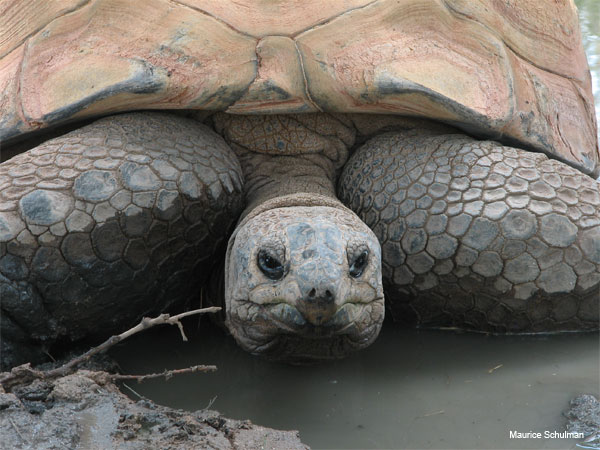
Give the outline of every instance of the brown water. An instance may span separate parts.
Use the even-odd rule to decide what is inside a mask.
[[[344,361],[313,367],[294,367],[266,362],[242,352],[230,338],[207,325],[187,343],[183,343],[176,329],[165,329],[137,336],[114,352],[125,373],[146,373],[198,364],[216,364],[220,370],[214,374],[180,376],[168,382],[154,381],[130,385],[137,392],[161,404],[191,410],[201,409],[212,403],[211,407],[232,418],[249,419],[258,424],[283,429],[299,429],[303,441],[315,448],[374,448],[567,449],[576,448],[576,439],[510,439],[510,431],[528,432],[563,431],[565,422],[561,412],[567,409],[569,400],[580,393],[600,394],[600,346],[598,334],[572,334],[545,336],[491,336],[435,331],[400,330],[388,326],[372,347]],[[580,13],[585,48],[592,72],[597,114],[600,118],[600,0],[576,0]],[[186,326],[194,328],[194,320]]]
[[[220,370],[213,374],[180,376],[168,382],[150,381],[130,386],[138,393],[164,405],[190,410],[203,409],[212,402],[211,407],[232,418],[249,419],[258,424],[283,429],[299,429],[302,440],[314,448],[463,448],[483,449],[536,448],[560,449],[574,448],[579,439],[510,439],[510,431],[564,431],[565,420],[560,413],[567,408],[570,399],[580,393],[600,394],[600,363],[598,334],[569,334],[545,336],[494,336],[446,331],[401,330],[387,326],[372,347],[342,361],[311,367],[297,367],[263,361],[240,350],[230,338],[206,324],[188,343],[183,343],[176,328],[136,337],[113,352],[125,373],[147,373],[199,364],[216,364]],[[187,330],[196,326],[188,322]]]

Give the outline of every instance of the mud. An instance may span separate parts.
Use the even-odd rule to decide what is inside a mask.
[[[146,449],[150,448],[171,449],[308,449],[300,440],[298,431],[281,431],[254,425],[249,421],[231,420],[212,410],[183,411],[157,405],[146,399],[135,401],[125,396],[111,380],[108,372],[81,370],[73,374],[53,380],[36,380],[28,384],[12,388],[10,392],[0,391],[0,449]]]

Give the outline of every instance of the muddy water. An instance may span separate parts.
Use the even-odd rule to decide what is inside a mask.
[[[371,348],[342,361],[311,367],[296,367],[267,362],[249,355],[237,348],[231,339],[207,325],[184,344],[175,328],[143,336],[113,352],[126,373],[159,372],[165,369],[198,364],[216,364],[220,370],[213,374],[181,376],[168,382],[150,381],[130,386],[138,393],[164,405],[191,410],[204,408],[212,402],[211,407],[232,418],[250,418],[254,423],[281,429],[299,429],[302,441],[316,448],[554,448],[558,449],[575,448],[578,439],[510,439],[510,431],[528,432],[563,431],[565,422],[561,414],[571,398],[580,393],[599,394],[599,343],[597,334],[570,334],[538,337],[501,336],[435,331],[400,330],[394,327],[385,327],[381,336]],[[187,322],[186,329],[194,329],[196,324]]]
[[[198,364],[216,364],[220,370],[214,374],[182,376],[169,382],[151,381],[130,386],[137,392],[161,404],[191,410],[201,409],[209,405],[232,418],[249,418],[257,424],[284,429],[300,429],[302,441],[316,448],[474,448],[483,449],[576,448],[576,439],[510,439],[510,431],[527,432],[563,431],[565,421],[560,412],[567,408],[569,399],[580,393],[600,394],[600,348],[597,334],[570,334],[538,337],[494,336],[385,328],[381,336],[371,348],[343,361],[314,367],[294,367],[266,362],[240,351],[230,338],[206,324],[183,344],[176,329],[162,330],[134,338],[114,352],[125,373],[146,373]],[[578,0],[585,47],[592,72],[597,114],[600,118],[600,0]],[[195,322],[189,321],[186,328],[195,328]]]

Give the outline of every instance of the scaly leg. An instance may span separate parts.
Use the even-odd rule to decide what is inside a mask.
[[[213,254],[226,237],[242,209],[242,175],[236,156],[220,136],[197,122],[172,115],[156,113],[130,113],[106,118],[45,143],[0,165],[0,276],[2,351],[3,366],[7,367],[33,359],[57,340],[75,340],[85,338],[103,338],[130,326],[143,315],[154,314],[190,299],[204,282]]]
[[[339,184],[340,198],[358,214],[375,232],[382,245],[384,283],[388,307],[395,319],[433,326],[458,326],[482,330],[523,332],[538,331],[598,329],[600,299],[600,186],[595,180],[560,162],[548,159],[545,155],[503,146],[493,141],[478,141],[462,135],[439,135],[411,131],[386,133],[370,140],[356,152],[346,166]]]

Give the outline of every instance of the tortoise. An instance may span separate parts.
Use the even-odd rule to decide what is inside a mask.
[[[225,0],[75,0],[60,2],[33,1],[7,3],[0,14],[0,133],[4,161],[0,166],[0,275],[3,366],[38,360],[58,346],[82,339],[97,340],[133,324],[143,315],[186,306],[208,284],[211,301],[225,303],[227,328],[244,349],[274,359],[302,361],[340,358],[375,341],[386,312],[397,322],[433,327],[451,326],[491,332],[541,332],[597,329],[600,280],[600,222],[599,155],[590,78],[573,2],[509,2],[406,0],[273,1]]]

